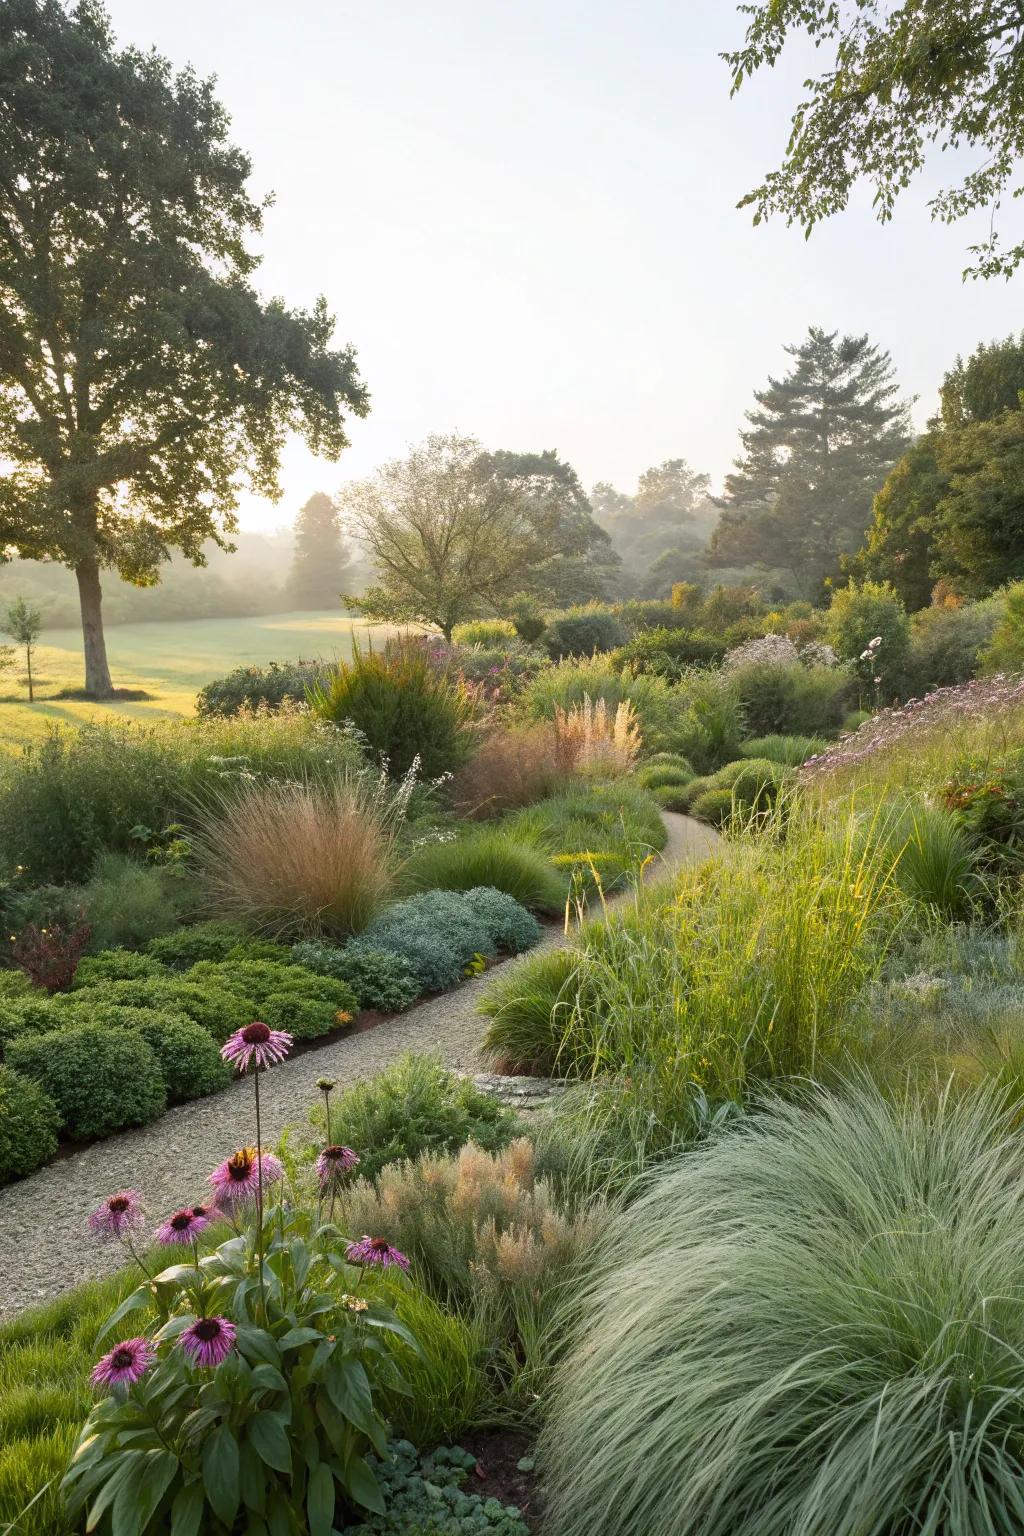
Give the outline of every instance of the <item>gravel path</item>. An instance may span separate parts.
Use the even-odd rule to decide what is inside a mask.
[[[119,1267],[120,1251],[83,1241],[88,1214],[105,1195],[124,1187],[141,1188],[154,1218],[205,1194],[206,1174],[235,1147],[252,1140],[252,1088],[242,1079],[217,1095],[174,1108],[152,1124],[97,1142],[0,1191],[0,1318]],[[478,1051],[484,1024],[475,1006],[493,976],[493,970],[378,1027],[330,1041],[275,1068],[263,1094],[264,1143],[274,1141],[287,1124],[304,1125],[316,1095],[315,1080],[328,1074],[342,1087],[380,1071],[403,1051],[438,1051],[455,1070],[476,1071],[482,1066]],[[717,835],[689,817],[665,812],[669,840],[660,858],[648,866],[648,877],[657,879],[682,863],[708,856]],[[561,929],[547,929],[540,943],[545,948],[563,943]]]

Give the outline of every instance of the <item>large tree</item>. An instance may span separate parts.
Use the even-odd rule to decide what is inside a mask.
[[[376,568],[378,579],[361,597],[348,597],[349,605],[376,621],[435,624],[449,640],[455,625],[473,617],[504,611],[518,594],[544,586],[543,576],[559,538],[563,508],[558,497],[536,495],[510,465],[485,452],[477,440],[453,435],[432,436],[403,459],[387,463],[370,479],[347,486],[341,499],[351,527],[364,544]]]
[[[308,312],[261,301],[249,280],[258,262],[245,243],[261,229],[263,206],[247,189],[251,163],[228,139],[228,120],[209,83],[151,53],[117,49],[98,0],[83,0],[69,12],[56,0],[4,0],[0,18],[0,455],[13,467],[0,486],[0,546],[31,559],[55,559],[75,570],[80,598],[87,692],[101,697],[112,692],[101,617],[101,571],[108,567],[135,584],[153,584],[173,547],[201,565],[205,540],[227,547],[241,482],[276,499],[280,451],[287,432],[300,432],[314,451],[335,459],[346,444],[342,407],[362,416],[369,407],[351,349],[331,350],[333,322],[322,299]]]
[[[530,575],[526,589],[541,600],[562,606],[607,598],[618,579],[620,560],[607,533],[594,518],[592,505],[574,468],[550,449],[536,454],[499,450],[484,456],[480,468],[523,494],[540,526],[551,529],[547,559]]]
[[[812,326],[802,344],[785,348],[794,364],[783,378],[770,378],[766,389],[755,392],[756,408],[747,413],[748,428],[740,433],[743,452],[725,483],[720,520],[711,542],[711,563],[721,566],[787,570],[803,596],[814,596],[824,579],[838,568],[840,557],[859,549],[871,513],[872,498],[909,439],[909,404],[899,398],[890,357],[863,336],[842,336]]]
[[[926,606],[934,583],[941,578],[965,595],[980,596],[1024,573],[1024,411],[1020,408],[1024,382],[1024,335],[979,346],[967,361],[958,358],[940,387],[940,405],[925,434],[901,457],[875,499],[873,519],[864,551],[851,564],[852,570],[893,584],[909,609]]]
[[[351,561],[343,536],[339,514],[335,502],[323,492],[313,494],[298,512],[295,524],[295,543],[292,563],[286,587],[288,599],[296,609],[313,609],[334,607],[338,603]]]
[[[780,168],[770,173],[739,205],[753,205],[755,223],[776,213],[810,233],[816,224],[846,207],[854,184],[864,177],[874,186],[874,204],[880,221],[891,218],[896,197],[922,169],[928,145],[973,151],[977,159],[961,180],[931,198],[932,216],[949,224],[982,208],[990,213],[988,238],[971,248],[970,276],[1010,275],[1024,256],[1024,241],[1002,246],[996,219],[1001,202],[1021,195],[1020,163],[1024,155],[1024,16],[1019,0],[797,0],[753,0],[739,8],[749,17],[743,47],[724,55],[733,73],[733,93],[758,69],[775,64],[790,34],[803,33],[832,58],[829,65],[804,84],[808,94],[794,112],[790,137]]]
[[[676,581],[697,579],[703,572],[703,556],[716,515],[709,493],[710,476],[692,469],[684,458],[675,458],[643,471],[634,496],[621,493],[605,481],[594,486],[591,496],[595,515],[609,533],[622,560],[625,584],[637,596],[667,596]]]

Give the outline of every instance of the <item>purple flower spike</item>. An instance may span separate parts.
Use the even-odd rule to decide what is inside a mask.
[[[255,1021],[234,1032],[221,1049],[221,1056],[243,1073],[255,1062],[258,1071],[283,1062],[293,1043],[292,1035],[284,1031],[274,1030],[261,1021]]]
[[[176,1212],[158,1227],[154,1235],[155,1241],[162,1244],[189,1244],[210,1224],[210,1217],[204,1207],[187,1207]]]
[[[277,1181],[283,1177],[283,1166],[277,1157],[269,1153],[258,1153],[255,1147],[244,1147],[237,1151],[210,1174],[210,1182],[216,1193],[217,1202],[222,1205],[231,1205],[256,1196],[261,1172],[264,1186]]]
[[[94,1385],[114,1387],[134,1385],[147,1371],[156,1357],[156,1351],[151,1341],[144,1337],[135,1337],[122,1342],[101,1358],[92,1371],[90,1379]]]
[[[134,1190],[123,1190],[109,1197],[104,1203],[91,1213],[88,1219],[89,1227],[95,1235],[104,1240],[118,1239],[129,1235],[141,1226],[143,1218],[140,1193]]]
[[[193,1362],[201,1367],[216,1367],[223,1363],[233,1346],[236,1335],[236,1326],[224,1317],[219,1316],[207,1318],[200,1317],[180,1335],[180,1346]]]
[[[396,1266],[407,1272],[411,1266],[408,1258],[382,1238],[372,1238],[365,1235],[360,1241],[348,1243],[346,1250],[346,1257],[350,1262],[383,1267]]]
[[[342,1145],[329,1145],[324,1148],[317,1159],[316,1172],[321,1190],[328,1190],[341,1184],[346,1174],[359,1164],[360,1158],[352,1149]]]

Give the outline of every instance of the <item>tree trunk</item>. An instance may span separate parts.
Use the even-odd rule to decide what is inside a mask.
[[[92,698],[109,698],[113,696],[113,687],[107,658],[101,611],[102,597],[98,562],[94,559],[81,562],[75,570],[79,591],[85,659],[85,690]]]

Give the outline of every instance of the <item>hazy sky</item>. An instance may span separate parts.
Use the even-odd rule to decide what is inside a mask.
[[[216,76],[238,141],[253,157],[255,188],[277,194],[266,223],[260,286],[300,306],[324,291],[337,318],[337,339],[354,344],[373,399],[369,418],[351,423],[352,446],[337,465],[315,460],[297,443],[286,453],[281,504],[246,500],[243,525],[269,529],[289,520],[308,494],[365,474],[429,432],[467,432],[491,447],[559,450],[589,485],[602,478],[630,490],[644,467],[680,455],[720,480],[737,449],[737,431],[754,387],[785,366],[782,345],[800,338],[810,323],[869,335],[889,348],[920,423],[934,407],[937,383],[957,352],[1024,326],[1020,283],[962,283],[966,244],[984,234],[985,219],[947,229],[929,222],[925,186],[904,195],[892,225],[874,223],[868,198],[805,241],[781,224],[757,228],[734,204],[777,159],[787,137],[789,112],[814,56],[802,47],[730,101],[728,71],[717,55],[742,37],[742,21],[730,0],[169,0],[108,0],[117,34]]]

